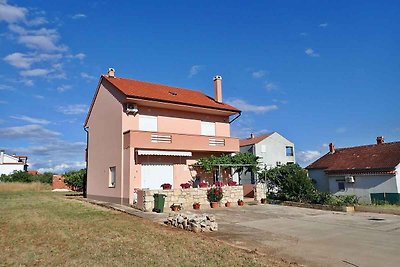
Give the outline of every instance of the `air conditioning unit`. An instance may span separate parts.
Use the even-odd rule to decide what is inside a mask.
[[[138,109],[137,105],[136,105],[132,103],[127,103],[126,106],[126,113],[129,114],[134,114],[134,115],[138,113]]]
[[[347,183],[354,183],[355,181],[354,176],[346,176],[345,179]]]

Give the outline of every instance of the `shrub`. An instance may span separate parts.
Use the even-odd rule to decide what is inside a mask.
[[[53,173],[49,173],[49,172],[42,174],[38,174],[34,175],[27,172],[22,171],[18,171],[8,175],[2,174],[0,177],[0,182],[13,182],[28,183],[37,182],[50,184],[52,183],[52,179]]]
[[[224,186],[224,183],[221,181],[216,181],[215,184],[215,186],[220,187]]]
[[[207,198],[209,202],[220,202],[223,197],[223,191],[221,187],[215,186],[207,190]]]
[[[84,180],[86,177],[86,169],[82,169],[78,171],[71,171],[64,174],[64,182],[74,190],[77,191],[82,191],[83,189]]]
[[[237,182],[235,181],[229,181],[228,184],[228,186],[236,186],[237,184]]]
[[[180,185],[182,189],[187,189],[191,187],[191,184],[189,183],[184,183],[180,184]]]

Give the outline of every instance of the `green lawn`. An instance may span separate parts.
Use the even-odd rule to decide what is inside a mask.
[[[0,265],[55,266],[65,265],[104,266],[161,266],[206,266],[210,265],[227,266],[258,266],[262,265],[277,266],[287,266],[284,261],[240,250],[201,235],[156,224],[139,218],[93,206],[89,204],[69,199],[58,193],[30,191],[23,191],[5,192],[0,190]]]

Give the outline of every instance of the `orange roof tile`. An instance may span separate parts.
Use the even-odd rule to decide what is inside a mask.
[[[273,134],[274,133],[267,133],[269,134],[259,135],[261,136],[256,136],[252,138],[251,137],[244,139],[242,139],[238,142],[240,142],[240,146],[244,146],[251,145],[255,144],[263,140]]]
[[[400,142],[393,142],[387,143],[343,148],[337,148],[334,153],[328,153],[305,168],[308,169],[323,169],[329,173],[352,172],[364,172],[389,171],[394,170],[397,165],[400,164]]]
[[[175,87],[147,82],[117,77],[113,78],[103,75],[102,77],[112,84],[124,94],[129,97],[153,100],[164,102],[183,104],[187,105],[210,108],[235,112],[241,112],[236,108],[224,103],[220,103],[216,101],[211,97],[199,91],[192,90]]]

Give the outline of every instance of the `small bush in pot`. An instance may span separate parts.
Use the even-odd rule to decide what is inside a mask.
[[[237,182],[235,181],[229,181],[228,184],[228,186],[236,186],[237,184]]]
[[[206,182],[200,182],[199,185],[200,188],[207,188],[208,187],[208,183]]]
[[[238,199],[237,203],[238,203],[239,206],[244,206],[244,201],[242,199]]]
[[[231,202],[227,201],[225,204],[225,207],[231,207]]]
[[[182,189],[187,189],[191,187],[191,184],[189,183],[184,183],[180,184],[180,185]]]
[[[193,209],[197,210],[200,209],[200,203],[199,202],[195,202],[193,205]]]
[[[214,186],[207,190],[207,198],[213,208],[218,207],[218,203],[220,202],[223,197],[223,191],[221,187],[217,186]]]
[[[160,186],[164,189],[162,190],[170,190],[172,187],[172,185],[168,183],[165,183]]]

